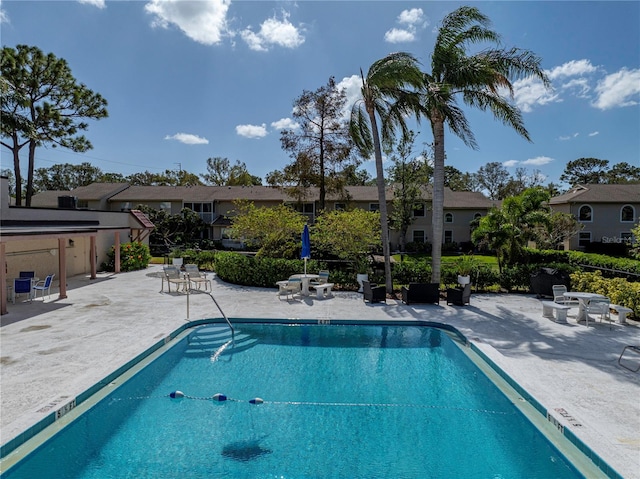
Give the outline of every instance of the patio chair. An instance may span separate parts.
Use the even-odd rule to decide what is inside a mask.
[[[294,294],[300,294],[302,290],[302,282],[300,278],[295,278],[291,277],[287,280],[279,281],[276,284],[279,286],[278,295],[279,300],[281,296],[284,295],[289,299],[289,295],[291,295],[291,299],[294,299]]]
[[[32,298],[32,284],[30,278],[15,278],[13,282],[13,288],[11,298],[12,296],[12,303],[15,304],[16,296],[20,294],[27,294],[30,301]]]
[[[19,278],[28,278],[32,279],[35,278],[35,271],[20,271],[19,274]]]
[[[163,266],[164,276],[163,283],[164,285],[164,279],[166,279],[168,286],[168,292],[170,293],[170,287],[171,283],[176,284],[176,292],[178,292],[181,285],[185,291],[189,286],[189,280],[184,277],[183,273],[179,270],[177,266]]]
[[[212,291],[211,280],[207,278],[205,273],[200,271],[196,264],[185,264],[185,271],[187,275],[188,280],[196,285],[199,291],[201,287],[204,283],[205,291],[207,291],[207,287],[209,287],[209,291]]]
[[[55,275],[52,274],[47,276],[44,280],[38,281],[33,287],[34,297],[37,298],[37,292],[41,290],[41,295],[44,302],[44,292],[47,292],[48,297],[50,297],[50,290],[52,283],[53,279]]]
[[[462,306],[466,304],[470,304],[471,285],[470,283],[461,288],[447,288],[446,298],[447,304],[452,304]]]
[[[600,323],[603,319],[607,319],[611,330],[610,302],[610,298],[597,298],[591,298],[587,304],[585,309],[586,317],[586,324],[588,327],[589,314],[592,313],[600,316]]]
[[[578,304],[577,299],[564,296],[564,293],[567,293],[567,289],[566,285],[562,284],[557,284],[552,286],[553,296],[553,302],[566,305],[573,305],[577,306]]]
[[[383,285],[379,285],[373,284],[368,281],[363,281],[363,300],[371,303],[382,302],[386,302],[386,287]]]

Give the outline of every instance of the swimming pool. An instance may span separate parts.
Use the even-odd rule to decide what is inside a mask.
[[[233,342],[227,325],[211,324],[186,330],[123,377],[115,379],[97,397],[78,406],[54,425],[56,432],[5,474],[5,478],[152,478],[176,476],[193,478],[226,477],[342,477],[346,478],[503,477],[584,477],[566,457],[576,453],[561,434],[537,429],[524,399],[504,385],[496,386],[497,377],[490,380],[457,336],[433,327],[384,325],[238,324]],[[218,393],[227,397],[226,402],[212,399]]]

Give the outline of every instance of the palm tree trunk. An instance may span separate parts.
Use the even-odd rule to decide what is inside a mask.
[[[432,117],[432,128],[434,140],[434,168],[432,210],[432,270],[431,281],[439,284],[441,276],[441,258],[443,237],[444,211],[444,173],[445,159],[444,136],[444,121],[439,119],[439,115],[436,112]]]
[[[390,254],[389,235],[387,211],[386,196],[386,187],[384,177],[384,173],[382,161],[382,154],[378,129],[375,114],[371,111],[369,114],[374,145],[376,169],[376,176],[378,192],[380,220],[381,222],[381,236],[385,268],[385,284],[387,293],[391,294],[393,291],[393,285],[391,271]]]

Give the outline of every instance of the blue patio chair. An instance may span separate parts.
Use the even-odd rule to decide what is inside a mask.
[[[35,271],[20,271],[19,274],[19,278],[29,278],[33,279],[35,276]]]
[[[44,301],[44,292],[47,291],[48,298],[50,295],[50,290],[53,279],[55,275],[52,274],[47,276],[44,280],[37,282],[33,287],[34,295],[37,299],[37,291],[41,291],[42,298]]]
[[[32,299],[31,282],[31,278],[15,278],[14,280],[12,296],[12,303],[15,304],[16,296],[19,294],[27,294],[30,301]]]

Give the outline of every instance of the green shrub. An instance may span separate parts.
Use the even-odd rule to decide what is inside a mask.
[[[611,303],[627,307],[632,309],[634,318],[640,318],[640,282],[630,282],[623,278],[604,278],[600,271],[594,272],[578,272],[571,274],[571,282],[573,290],[601,294],[610,298]]]
[[[136,242],[130,243],[120,243],[120,271],[124,272],[138,270],[147,268],[148,265],[151,258],[150,250],[148,246],[142,243]],[[113,245],[108,253],[107,261],[101,265],[102,269],[106,271],[115,271],[115,249]]]

